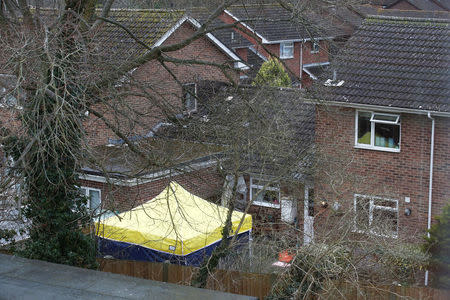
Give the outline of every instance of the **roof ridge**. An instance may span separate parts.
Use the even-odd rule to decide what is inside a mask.
[[[237,5],[232,5],[225,9],[229,10],[227,9],[231,8],[251,8],[258,7],[256,8],[265,7],[281,7],[281,5],[277,3],[265,3],[263,4],[251,4],[241,5],[243,4]]]
[[[173,9],[167,8],[169,9],[159,8],[113,8],[115,9],[111,9],[111,11],[136,11],[147,12],[151,11],[158,12],[174,12],[185,13],[186,11],[186,9]],[[98,10],[102,10],[100,9],[95,9]]]
[[[155,9],[157,8],[113,8],[109,10],[112,11],[126,11],[147,12],[151,12],[149,11],[158,12],[168,12],[185,13],[187,9],[172,9],[168,8],[168,9],[161,8]],[[59,11],[59,9],[58,8],[48,7],[41,7],[40,10],[43,11]],[[102,11],[102,9],[101,8],[97,8],[94,10],[98,11]],[[35,7],[31,7],[32,11],[33,10],[37,9]]]
[[[368,21],[370,19],[380,19],[394,21],[400,22],[403,21],[418,22],[416,23],[434,22],[433,25],[437,25],[439,23],[450,23],[450,19],[437,18],[429,17],[422,17],[424,18],[418,17],[397,16],[377,15],[367,15],[366,20],[364,21]]]

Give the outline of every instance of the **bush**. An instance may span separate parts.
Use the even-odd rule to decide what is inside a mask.
[[[275,58],[273,58],[263,63],[254,80],[252,85],[257,86],[262,86],[283,87],[291,87],[291,80],[288,74],[281,63]]]
[[[424,250],[429,252],[431,256],[430,268],[432,272],[432,285],[436,287],[450,289],[450,204],[447,204],[444,208],[441,216],[436,217],[437,223],[432,226],[429,231],[430,237],[425,237],[426,241],[423,246]]]

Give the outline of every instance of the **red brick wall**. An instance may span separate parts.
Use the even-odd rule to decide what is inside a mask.
[[[305,64],[323,62],[329,62],[329,52],[328,50],[329,46],[328,41],[324,40],[319,41],[320,49],[319,53],[311,53],[312,42],[308,42],[302,43],[298,42],[294,42],[294,58],[282,59],[285,65],[296,77],[300,77],[301,46],[303,45],[303,58],[302,63]],[[261,45],[262,41],[242,25],[238,25],[240,30],[235,29],[236,32],[241,35],[253,44],[255,48],[262,54],[267,57],[274,55],[278,57],[280,56],[280,43],[272,44],[267,44]],[[224,12],[218,17],[227,24],[232,24],[237,21]],[[308,87],[312,83],[308,74],[303,72],[302,77],[302,86]],[[245,60],[245,56],[241,58]]]
[[[125,211],[137,206],[150,200],[156,196],[167,187],[169,181],[176,181],[190,192],[202,198],[215,202],[221,195],[223,184],[223,180],[215,166],[196,171],[179,175],[132,186],[123,186],[84,180],[80,180],[80,186],[96,188],[101,190],[101,194],[103,207],[116,211]]]
[[[316,145],[323,156],[317,156],[322,162],[322,172],[318,172],[315,188],[317,199],[327,199],[331,205],[335,200],[352,207],[354,193],[397,199],[399,204],[399,236],[420,238],[424,233],[427,227],[430,150],[431,122],[426,115],[406,114],[401,114],[401,151],[397,153],[354,148],[355,128],[355,110],[350,108],[321,107],[317,111],[316,122]],[[449,118],[436,117],[435,140],[435,156],[434,167],[432,215],[434,217],[442,212],[442,208],[450,200],[450,134],[448,129],[450,125]],[[412,216],[404,216],[405,208],[412,208]],[[405,203],[405,197],[410,197],[411,203]]]
[[[125,135],[142,134],[148,133],[158,122],[167,120],[167,116],[172,116],[182,112],[182,88],[173,78],[171,74],[158,62],[154,60],[144,64],[133,72],[133,79],[146,86],[145,92],[152,97],[140,97],[134,96],[121,99],[117,98],[113,101],[109,101],[107,105],[103,104],[96,104],[93,108],[106,114],[109,121],[120,129]],[[232,60],[206,37],[202,37],[178,51],[167,53],[168,56],[180,59],[204,61],[227,65],[233,67]],[[166,64],[181,83],[194,83],[202,80],[229,81],[220,69],[212,66],[189,64]],[[103,122],[94,117],[90,117],[84,124],[88,135],[88,142],[92,145],[106,144],[109,138],[118,139],[115,135],[109,130]],[[164,42],[164,45],[170,45],[184,40],[194,34],[195,30],[190,24],[185,23],[180,27]],[[240,73],[230,70],[229,74],[237,81]],[[142,93],[142,89],[134,88],[137,92]],[[165,109],[165,113],[161,110],[160,105]]]

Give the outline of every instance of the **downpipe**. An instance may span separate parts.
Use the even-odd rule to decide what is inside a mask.
[[[429,231],[431,227],[431,220],[432,220],[431,216],[432,210],[431,212],[432,206],[432,197],[433,175],[433,171],[434,151],[434,147],[435,125],[435,119],[431,116],[431,112],[428,112],[428,118],[432,120],[431,136],[430,157],[430,166],[429,183],[428,204],[428,213],[427,232],[427,236],[429,239],[430,235]],[[428,287],[429,276],[429,272],[430,271],[426,270],[425,275],[425,280],[424,285]]]

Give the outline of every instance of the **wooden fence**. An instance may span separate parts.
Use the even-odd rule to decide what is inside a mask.
[[[358,300],[368,299],[373,300],[386,300],[384,299],[393,300],[408,299],[431,300],[445,300],[450,299],[450,290],[442,290],[425,287],[411,286],[398,286],[394,285],[380,286],[360,286],[357,288],[353,285],[343,283],[335,285],[335,291],[327,293],[326,297],[319,297],[319,299],[335,299]]]
[[[313,298],[322,300],[324,299],[373,300],[390,299],[388,300],[407,299],[434,300],[445,300],[450,299],[450,290],[440,290],[424,287],[386,286],[359,287],[358,289],[351,285],[339,283],[335,285],[334,292],[329,292]],[[132,276],[147,279],[185,285],[189,285],[193,276],[198,269],[193,267],[159,263],[105,259],[98,259],[101,271]],[[217,270],[213,275],[209,277],[207,284],[207,289],[217,290],[232,293],[257,297],[262,300],[269,294],[275,278],[275,274],[260,274],[223,270]]]
[[[98,259],[101,271],[109,272],[153,280],[179,284],[189,285],[198,268],[187,266],[183,266],[171,264],[147,262],[105,259]],[[244,295],[253,296],[262,299],[268,295],[275,277],[271,274],[262,274],[248,273],[236,271],[218,270],[211,276],[209,276],[206,288],[209,289]]]

